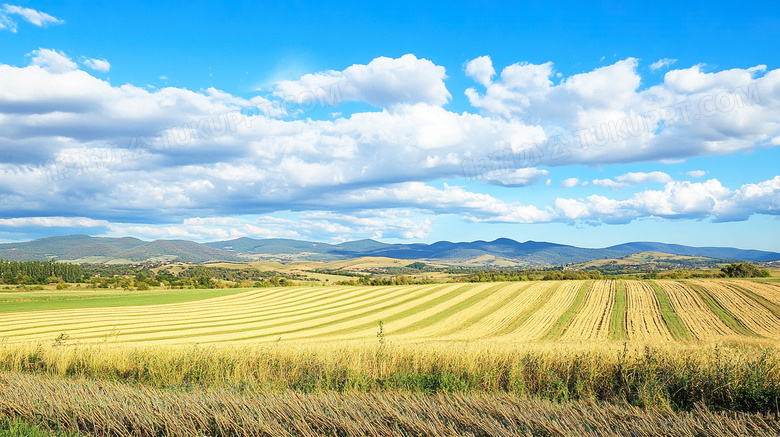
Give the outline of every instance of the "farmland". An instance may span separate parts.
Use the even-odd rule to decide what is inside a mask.
[[[718,280],[698,281],[601,281],[556,281],[501,283],[454,283],[383,287],[361,286],[282,287],[255,289],[129,292],[68,292],[43,294],[49,299],[37,303],[34,293],[15,293],[7,297],[0,315],[0,338],[7,343],[36,341],[48,343],[62,333],[67,334],[71,343],[86,344],[104,343],[141,345],[303,341],[363,341],[375,338],[379,321],[383,322],[383,334],[387,339],[402,342],[489,340],[513,343],[542,339],[567,342],[608,340],[618,330],[622,339],[665,342],[671,338],[703,340],[740,339],[775,341],[780,338],[780,321],[776,302],[780,287],[772,283]],[[615,306],[618,287],[624,295],[625,305]],[[681,320],[681,334],[674,336],[673,320]],[[616,325],[610,321],[616,317],[621,321]]]
[[[478,422],[483,435],[565,435],[568,429],[580,435],[647,435],[621,418],[639,416],[660,435],[672,434],[672,425],[699,435],[740,435],[746,429],[758,435],[780,433],[780,422],[771,417],[733,414],[775,412],[780,390],[780,285],[772,281],[725,280],[603,280],[433,284],[388,286],[301,286],[243,289],[197,290],[16,292],[0,294],[0,412],[1,417],[99,435],[472,435]],[[598,417],[613,417],[606,429],[600,429]],[[120,404],[123,419],[112,418]],[[99,401],[93,393],[110,393]],[[726,419],[718,410],[732,410]],[[94,399],[87,410],[83,399]]]

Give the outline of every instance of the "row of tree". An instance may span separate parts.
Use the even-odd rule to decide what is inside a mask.
[[[82,280],[83,273],[80,265],[76,264],[55,262],[51,261],[8,261],[0,260],[0,279],[3,283],[10,284],[43,284],[59,282],[78,282]]]

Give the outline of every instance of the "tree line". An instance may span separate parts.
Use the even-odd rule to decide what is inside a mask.
[[[27,285],[54,283],[59,282],[80,282],[83,278],[83,272],[81,266],[77,264],[55,262],[53,261],[10,261],[0,260],[0,279],[3,283],[10,284],[29,284]]]

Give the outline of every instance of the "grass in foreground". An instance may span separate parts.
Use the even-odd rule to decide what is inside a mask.
[[[70,431],[57,431],[51,430],[27,423],[17,419],[11,419],[0,417],[0,437],[79,437],[78,433]]]
[[[588,400],[559,403],[501,393],[418,394],[412,393],[325,393],[307,394],[292,392],[275,393],[239,392],[233,390],[200,388],[185,392],[138,387],[131,384],[84,380],[65,380],[43,376],[0,374],[0,415],[100,436],[271,436],[275,437],[356,436],[588,436],[696,436],[779,435],[780,423],[776,417],[715,412],[696,405],[691,412],[676,413],[667,408],[638,408],[627,404],[613,405]]]
[[[0,371],[73,378],[84,378],[126,382],[163,389],[220,388],[272,392],[296,391],[302,393],[340,392],[345,393],[389,393],[406,392],[429,393],[486,392],[538,397],[554,401],[597,399],[611,402],[689,410],[698,403],[710,408],[736,411],[780,413],[780,352],[777,348],[741,347],[675,347],[574,347],[539,345],[533,347],[446,345],[423,344],[398,346],[384,342],[380,345],[344,345],[288,344],[235,347],[153,347],[139,348],[116,346],[0,346]]]

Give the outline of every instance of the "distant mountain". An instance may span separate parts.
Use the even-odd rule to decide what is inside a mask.
[[[136,260],[143,260],[164,258],[199,263],[215,260],[228,261],[246,261],[235,254],[235,253],[209,247],[202,244],[184,240],[156,240],[116,254],[117,258]]]
[[[52,237],[40,239],[28,242],[0,244],[0,259],[17,261],[59,259],[73,260],[90,256],[103,256],[112,257],[118,253],[146,244],[141,240],[129,237],[121,238],[112,238],[92,237],[85,235],[69,235],[71,236]]]
[[[487,255],[508,260],[525,265],[537,266],[582,263],[599,259],[619,258],[642,252],[661,252],[676,255],[700,256],[721,259],[736,259],[750,261],[780,260],[780,253],[722,247],[697,247],[651,242],[632,242],[604,248],[584,248],[553,243],[532,241],[520,242],[505,237],[493,241],[453,242],[441,241],[430,244],[391,244],[379,242],[370,239],[334,244],[285,239],[261,239],[243,238],[202,244],[184,240],[160,240],[148,242],[133,238],[104,238],[81,235],[46,238],[22,243],[0,244],[0,260],[81,260],[90,258],[141,261],[153,259],[172,259],[197,263],[216,260],[225,261],[245,261],[255,258],[274,258],[324,260],[346,259],[366,256],[405,259],[421,259],[447,261],[470,260]]]
[[[188,262],[203,262],[213,260],[236,261],[244,260],[235,253],[216,249],[194,242],[182,240],[159,240],[151,242],[147,242],[134,238],[116,238],[92,237],[85,235],[70,235],[72,236],[52,237],[35,240],[29,242],[0,244],[0,259],[15,261],[46,260],[78,260],[94,257],[99,257],[107,259],[122,259],[132,261],[145,261],[151,259],[175,259]]]
[[[632,242],[606,248],[621,251],[627,255],[642,252],[648,252],[652,251],[678,255],[701,256],[711,258],[734,259],[757,261],[770,261],[779,259],[778,253],[755,250],[746,250],[733,248],[715,247],[692,247],[674,244],[669,244],[650,242]]]
[[[636,253],[654,251],[680,255],[702,256],[721,259],[737,259],[749,261],[764,261],[780,259],[780,253],[729,248],[706,247],[702,248],[671,244],[647,242],[628,243],[605,248],[591,249],[553,243],[532,241],[520,242],[505,237],[491,241],[478,241],[457,243],[442,241],[429,244],[416,243],[410,244],[389,244],[370,240],[361,240],[333,245],[329,244],[279,239],[256,240],[249,238],[242,238],[225,242],[205,243],[210,247],[236,251],[249,255],[281,255],[298,254],[305,252],[313,254],[334,255],[345,258],[372,256],[405,259],[456,260],[471,259],[486,255],[509,259],[529,265],[555,265],[586,262],[594,259],[619,258]]]

